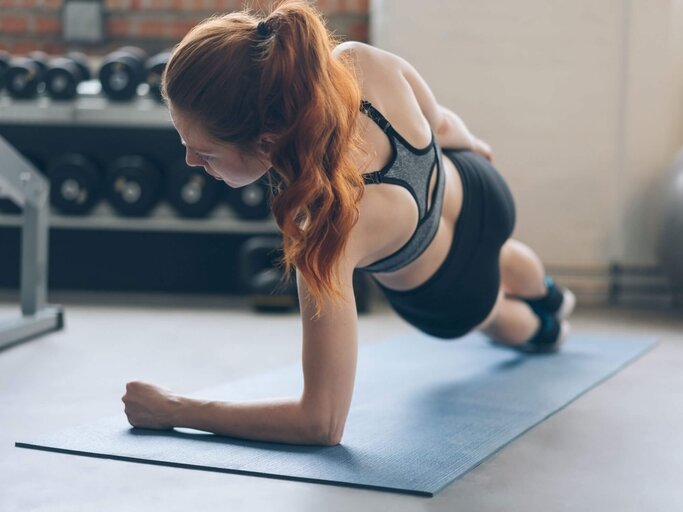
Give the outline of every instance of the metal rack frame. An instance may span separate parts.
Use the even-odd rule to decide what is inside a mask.
[[[28,340],[49,332],[62,329],[64,324],[63,311],[62,306],[46,304],[48,263],[48,218],[49,182],[1,136],[0,139],[0,188],[2,195],[7,196],[23,209],[21,267],[21,316],[17,319],[0,322],[0,349]]]

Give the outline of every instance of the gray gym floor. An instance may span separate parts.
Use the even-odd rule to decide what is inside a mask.
[[[187,393],[296,362],[300,355],[300,325],[296,315],[264,316],[250,312],[244,305],[221,299],[183,299],[170,297],[82,296],[53,294],[51,300],[65,305],[67,329],[0,352],[0,508],[3,512],[52,511],[96,511],[279,510],[302,512],[308,510],[457,511],[671,511],[683,509],[683,315],[680,309],[647,310],[607,308],[578,309],[573,322],[574,331],[654,335],[662,340],[655,349],[521,437],[435,497],[425,498],[374,491],[88,458],[14,448],[16,440],[122,413],[121,397],[127,380],[141,379]],[[410,329],[382,306],[360,319],[361,347],[406,332]],[[0,304],[0,321],[19,311],[7,296]]]

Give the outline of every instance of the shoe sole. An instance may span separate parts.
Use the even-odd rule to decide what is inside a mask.
[[[555,318],[560,321],[564,320],[570,316],[574,310],[576,305],[576,298],[574,294],[568,289],[563,290],[563,300],[560,308],[555,314]]]
[[[560,335],[557,342],[554,345],[557,351],[565,343],[568,337],[571,332],[571,326],[568,320],[561,320],[561,326]]]

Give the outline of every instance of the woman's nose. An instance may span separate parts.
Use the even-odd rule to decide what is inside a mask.
[[[195,167],[202,166],[203,163],[196,154],[188,149],[186,149],[186,161],[187,165],[191,167]]]

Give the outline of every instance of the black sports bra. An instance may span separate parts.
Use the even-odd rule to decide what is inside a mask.
[[[393,155],[391,161],[380,170],[363,175],[367,185],[386,183],[400,185],[409,191],[417,203],[419,215],[417,227],[410,239],[396,252],[360,269],[373,273],[384,273],[393,272],[409,264],[422,254],[432,241],[438,229],[443,204],[444,188],[444,172],[441,161],[441,150],[437,143],[433,134],[430,144],[422,149],[414,148],[396,131],[386,119],[370,102],[362,101],[361,111],[370,117],[387,135],[392,146]],[[429,187],[433,170],[437,172],[436,184],[429,210],[427,210]]]

